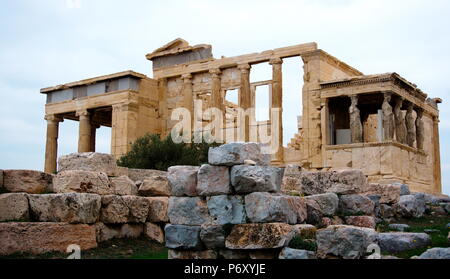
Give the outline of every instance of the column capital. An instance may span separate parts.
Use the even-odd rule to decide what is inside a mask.
[[[190,82],[192,79],[192,74],[188,73],[187,74],[183,74],[181,77],[184,82]]]
[[[283,60],[281,58],[277,57],[273,57],[269,60],[269,64],[271,65],[282,64],[283,62]]]
[[[220,69],[218,68],[212,68],[214,69],[210,69],[209,72],[212,76],[213,78],[217,78],[220,77],[221,73],[222,73]]]
[[[86,109],[82,110],[77,110],[76,112],[76,116],[80,117],[83,116],[89,116],[90,114],[88,110]]]
[[[132,101],[128,100],[129,101],[126,101],[118,103],[112,105],[113,110],[137,110],[138,108],[138,104],[136,101]]]
[[[238,64],[237,68],[243,73],[248,73],[251,67],[248,63],[243,63],[245,64]]]
[[[44,119],[48,121],[59,122],[63,122],[64,120],[63,118],[54,114],[46,114],[44,118]]]

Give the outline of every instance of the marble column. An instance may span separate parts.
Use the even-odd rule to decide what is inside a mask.
[[[384,98],[382,106],[382,110],[383,118],[382,120],[384,133],[384,141],[389,141],[393,140],[394,136],[394,116],[392,107],[390,103],[392,94],[388,92],[387,92],[383,94]]]
[[[417,149],[423,150],[425,127],[424,129],[423,114],[423,109],[419,108],[417,109],[416,110],[417,115],[416,122],[416,145]]]
[[[413,114],[413,110],[414,106],[412,103],[409,103],[407,107],[407,112],[405,117],[407,132],[407,144],[412,147],[414,147],[414,143],[416,140],[416,130],[415,119]]]
[[[250,109],[251,105],[251,100],[250,77],[250,68],[251,68],[249,64],[241,64],[237,66],[241,73],[240,82],[239,103],[239,107],[244,110]],[[250,116],[246,114],[244,122],[244,139],[247,143],[250,139]]]
[[[271,105],[271,109],[275,109],[278,117],[278,123],[271,123],[271,126],[275,128],[272,132],[272,138],[275,136],[278,144],[278,148],[275,154],[275,160],[283,163],[283,135],[282,106],[282,66],[283,60],[277,57],[270,59],[269,63],[272,67],[272,84]],[[272,112],[269,114],[272,115]],[[276,128],[275,135],[274,134]]]
[[[394,109],[395,128],[396,140],[401,143],[406,144],[406,133],[407,135],[406,129],[405,118],[401,109],[404,99],[403,97],[398,97]]]
[[[158,109],[158,113],[160,124],[160,133],[161,139],[164,139],[167,135],[167,123],[168,119],[167,106],[167,89],[166,91],[167,85],[167,78],[160,78],[158,82],[158,94],[159,98]]]
[[[219,109],[223,112],[224,103],[224,99],[221,93],[221,73],[220,69],[216,68],[218,69],[212,69],[208,71],[211,75],[211,107],[214,107]]]
[[[351,142],[354,143],[359,143],[363,142],[363,129],[361,121],[360,112],[359,108],[357,107],[358,103],[358,95],[353,95],[349,97],[352,99],[351,100],[351,104],[349,108],[350,122],[351,138]]]
[[[46,148],[45,155],[45,160],[44,171],[47,173],[55,173],[57,170],[57,157],[58,143],[59,127],[59,123],[63,121],[63,119],[54,115],[46,115],[45,118],[47,122]]]
[[[99,127],[100,129],[100,125],[93,123],[91,123],[91,133],[90,140],[91,138],[90,148],[90,152],[95,152],[96,150],[96,132]]]
[[[79,134],[78,147],[78,151],[79,153],[86,152],[90,152],[91,148],[91,128],[90,113],[86,110],[76,111],[76,116],[80,117],[79,118]]]

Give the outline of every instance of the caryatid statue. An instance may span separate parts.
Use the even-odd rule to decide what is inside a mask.
[[[357,95],[353,95],[349,98],[351,98],[351,104],[349,110],[350,119],[351,139],[352,143],[358,143],[363,142],[363,129],[361,121],[360,112],[359,108],[357,107],[358,101],[358,97]]]
[[[413,113],[413,104],[411,103],[409,103],[407,107],[406,119],[407,137],[407,144],[412,147],[414,147],[414,143],[416,139],[416,132],[415,119]]]
[[[391,93],[384,93],[384,100],[382,106],[382,110],[383,116],[382,120],[384,131],[384,140],[387,141],[392,140],[394,136],[394,116],[392,106],[390,105],[391,97]]]
[[[423,150],[424,138],[424,125],[422,117],[423,117],[423,109],[419,109],[415,112],[417,112],[416,125],[416,141],[417,149],[419,149]]]
[[[406,144],[406,137],[407,131],[405,122],[405,118],[402,112],[401,108],[403,104],[403,97],[401,97],[397,99],[394,109],[395,129],[396,137],[397,141],[401,143]]]

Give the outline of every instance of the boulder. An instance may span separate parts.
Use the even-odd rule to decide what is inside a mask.
[[[348,170],[336,171],[332,172],[330,177],[331,185],[326,190],[326,192],[330,192],[338,194],[354,194],[362,192],[367,186],[367,178],[361,170],[355,170]]]
[[[398,202],[401,195],[405,193],[406,193],[405,186],[407,187],[407,185],[403,186],[405,184],[388,184],[386,185],[374,183],[370,183],[364,193],[366,195],[380,195],[380,203],[391,204]]]
[[[169,218],[171,224],[182,225],[201,225],[205,223],[210,223],[211,219],[209,214],[207,205],[206,201],[198,197],[170,197],[169,200],[168,214]]]
[[[9,221],[27,221],[29,218],[29,204],[27,194],[23,193],[8,193],[6,194],[0,194],[0,222]]]
[[[406,224],[389,224],[388,228],[393,231],[397,231],[404,232],[409,230],[410,228],[410,226]]]
[[[413,194],[417,197],[418,196],[420,196],[420,198],[423,198],[426,204],[437,205],[438,205],[441,203],[450,203],[450,197],[443,195],[439,195],[441,196],[425,193],[417,193]]]
[[[429,235],[425,233],[416,233],[394,232],[388,233],[378,233],[378,242],[380,247],[383,252],[397,253],[409,250],[415,249],[424,248],[431,244],[431,239]]]
[[[339,209],[341,213],[346,214],[361,214],[370,215],[374,214],[374,210],[375,206],[374,202],[367,197],[362,195],[357,194],[354,194],[350,195],[344,195],[340,197],[339,202]]]
[[[284,169],[284,176],[296,176],[301,175],[302,171],[301,167],[299,165],[293,164],[287,164],[285,168]]]
[[[221,225],[228,224],[241,224],[246,222],[246,210],[244,204],[244,197],[240,196],[220,195],[222,196],[215,196],[207,198],[207,204],[212,223]]]
[[[140,186],[139,189],[139,195],[144,196],[150,197],[155,196],[170,196],[170,190],[169,183],[167,177],[168,176],[152,176],[147,178],[146,178]]]
[[[400,193],[401,197],[403,195],[407,195],[411,194],[410,190],[409,185],[398,182],[394,182],[396,183],[392,183],[392,185],[397,186],[401,187],[400,188]]]
[[[450,259],[450,247],[446,248],[432,248],[427,250],[418,257],[418,259]]]
[[[380,204],[379,217],[384,220],[388,220],[395,216],[395,211],[393,207],[386,204]]]
[[[322,210],[319,204],[316,200],[312,199],[306,199],[308,198],[305,199],[307,211],[307,216],[306,223],[315,225],[319,226],[323,225],[320,223],[322,222],[323,214]]]
[[[114,189],[114,193],[117,195],[138,195],[138,189],[134,182],[126,176],[119,176],[121,177],[116,177],[110,178],[111,184]]]
[[[145,198],[149,201],[149,212],[148,216],[147,221],[155,223],[165,223],[169,222],[168,211],[169,202],[169,198],[167,197],[149,197]]]
[[[332,217],[323,217],[321,221],[321,226],[323,227],[327,227],[333,225],[343,225],[344,223],[344,221],[338,216],[334,216]]]
[[[270,163],[270,159],[261,152],[261,145],[258,143],[249,142],[243,143],[231,143],[222,145],[218,147],[210,148],[208,154],[208,160],[209,164],[214,165],[227,166],[240,165],[244,164],[245,160],[251,160],[255,162],[259,165],[267,165]]]
[[[54,193],[68,193],[72,192],[79,193],[89,193],[103,195],[111,195],[115,194],[115,190],[110,181],[105,173],[99,172],[95,172],[79,170],[71,170],[67,171],[63,171],[59,173],[54,177],[53,182]]]
[[[54,175],[38,171],[30,170],[3,170],[3,186],[7,192],[23,192],[31,194],[38,194],[53,191],[53,176]]]
[[[302,250],[285,247],[286,248],[283,248],[279,255],[279,259],[316,259],[315,253],[312,251]]]
[[[230,234],[226,239],[225,246],[229,249],[265,249],[280,248],[288,245],[294,234],[293,226],[283,223],[265,223],[263,224],[244,224],[234,225]]]
[[[127,223],[144,223],[147,219],[149,212],[150,203],[145,197],[131,196],[124,196],[108,195],[102,197],[101,202],[102,202],[101,215],[100,220],[104,223],[110,224]]]
[[[339,197],[334,193],[327,193],[323,194],[320,194],[308,196],[304,197],[308,200],[313,200],[317,202],[323,215],[329,216],[333,216],[337,212],[339,204]]]
[[[422,199],[420,195],[416,196],[417,195],[405,195],[400,197],[399,202],[394,205],[394,211],[395,211],[397,215],[407,218],[418,218],[422,217],[425,211],[425,203],[424,199]]]
[[[95,226],[83,224],[51,223],[0,223],[0,255],[9,255],[17,253],[23,253],[42,254],[48,252],[52,252],[56,251],[65,253],[69,245],[75,244],[80,246],[82,250],[86,250],[97,247]]]
[[[301,186],[297,177],[289,176],[284,175],[282,180],[281,187],[281,191],[285,193],[294,193],[299,194],[303,193],[302,187]]]
[[[171,191],[171,195],[179,197],[186,196],[197,196],[197,190],[196,192],[197,184],[197,174],[199,167],[189,166],[173,166],[168,169],[167,177]]]
[[[211,250],[199,251],[184,251],[169,249],[168,252],[168,259],[177,259],[182,260],[191,259],[195,260],[206,259],[217,259],[218,256],[216,251]]]
[[[241,259],[249,259],[249,251],[247,250],[235,250],[223,249],[219,251],[219,254],[222,258],[227,259],[236,259],[234,260]]]
[[[245,207],[247,215],[251,223],[267,223],[276,222],[294,224],[301,223],[306,220],[307,216],[306,202],[300,197],[266,193],[262,192],[256,192],[245,196]]]
[[[295,231],[295,235],[296,237],[300,237],[302,239],[315,239],[316,235],[317,229],[316,227],[310,224],[297,224],[299,225],[294,225],[293,227]]]
[[[317,251],[317,256],[320,258],[326,258],[330,256],[341,257],[345,259],[355,259],[362,258],[365,254],[369,245],[375,243],[377,238],[377,234],[374,229],[343,225],[333,225],[318,231],[316,235]]]
[[[65,194],[30,195],[29,197],[30,212],[34,219],[41,222],[64,222],[73,224],[77,223],[92,224],[98,221],[100,213],[101,201],[101,197],[95,194],[79,193],[67,193]]]
[[[81,170],[86,171],[101,172],[105,173],[109,176],[116,176],[116,167],[117,169],[116,161],[113,155],[100,153],[90,152],[84,153],[73,153],[68,155],[62,156],[58,158],[58,172],[73,170]]]
[[[209,225],[205,224],[201,226],[200,238],[203,243],[206,247],[207,249],[211,249],[224,248],[225,246],[225,231],[222,225]]]
[[[276,167],[266,166],[257,166],[239,165],[231,168],[231,183],[237,193],[243,194],[255,192],[279,192],[281,189],[282,169]]]
[[[223,195],[230,194],[231,192],[230,175],[229,168],[224,166],[214,166],[206,164],[200,167],[198,171],[197,178],[197,193],[202,196],[208,196]]]
[[[165,240],[164,233],[163,229],[157,224],[153,223],[145,223],[144,228],[144,235],[151,240],[162,244]]]
[[[172,249],[189,249],[198,250],[202,248],[202,244],[200,239],[200,235],[201,227],[197,226],[175,225],[169,224],[165,226],[165,239],[166,247]]]
[[[326,189],[330,188],[332,183],[330,180],[331,178],[331,172],[302,172],[299,178],[299,188],[302,189],[303,193],[307,195],[314,195],[326,193]]]
[[[376,222],[374,217],[370,216],[348,216],[346,217],[345,218],[345,222],[346,224],[358,227],[363,227],[375,229],[376,225]]]

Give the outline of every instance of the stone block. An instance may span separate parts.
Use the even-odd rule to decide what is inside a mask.
[[[255,192],[279,192],[281,189],[282,173],[282,169],[276,167],[266,166],[257,166],[239,165],[231,168],[231,183],[236,193],[243,194]]]
[[[292,224],[302,223],[307,217],[306,203],[303,198],[294,196],[289,196],[259,192],[257,192],[245,196],[245,207],[247,215],[251,223],[263,223],[280,222]]]
[[[62,156],[58,158],[58,172],[66,171],[71,170],[81,170],[86,171],[101,172],[105,173],[109,176],[116,176],[116,167],[117,169],[116,161],[113,155],[100,153],[90,152],[85,153],[73,153],[68,155]]]
[[[162,244],[165,240],[164,233],[163,229],[157,224],[153,223],[145,223],[144,230],[144,235],[151,240]]]
[[[315,239],[316,235],[317,229],[316,227],[310,224],[297,224],[299,225],[294,225],[293,227],[295,231],[295,236],[299,237],[302,239]]]
[[[258,143],[246,142],[248,143],[231,143],[222,145],[218,147],[210,148],[208,155],[208,160],[209,164],[213,165],[230,166],[237,165],[243,165],[245,160],[251,160],[255,162],[259,165],[266,165],[269,163],[267,158],[268,157],[261,153],[261,145]]]
[[[167,177],[167,172],[165,171],[146,169],[133,169],[129,168],[131,169],[127,169],[122,173],[128,176],[129,178],[135,182],[139,181],[143,181],[147,179],[151,178],[155,176],[160,176]]]
[[[155,223],[165,223],[169,222],[168,211],[169,202],[169,198],[167,197],[149,197],[145,198],[149,201],[149,212],[148,216],[147,221]]]
[[[82,250],[86,250],[97,247],[95,227],[90,225],[82,224],[52,223],[0,223],[0,255],[9,255],[17,253],[25,253],[40,254],[48,252],[65,252],[69,245],[75,244],[80,246]]]
[[[422,196],[410,195],[403,195],[405,196],[401,196],[398,203],[394,204],[393,208],[394,208],[395,213],[399,216],[407,218],[418,218],[422,217],[425,211],[425,203],[424,199],[420,198]]]
[[[197,174],[199,167],[189,166],[174,166],[169,168],[167,176],[172,196],[182,197],[183,196],[197,196]]]
[[[376,225],[376,222],[374,217],[372,216],[349,216],[345,217],[345,223],[348,225],[350,225],[358,227],[365,227],[375,229]]]
[[[207,204],[212,223],[221,225],[228,224],[241,224],[246,222],[246,212],[244,204],[244,197],[240,196],[220,195],[222,196],[215,196],[207,198]]]
[[[100,172],[96,172],[77,170],[70,170],[61,172],[56,175],[53,180],[53,187],[55,193],[68,193],[72,192],[79,193],[89,193],[103,195],[111,195],[115,194],[115,190],[110,181],[105,173]]]
[[[23,193],[7,193],[5,194],[0,194],[0,222],[9,221],[25,221],[29,220],[29,206],[27,194]]]
[[[98,194],[76,193],[67,193],[65,194],[30,195],[29,197],[30,212],[34,219],[41,222],[52,222],[79,223],[92,224],[98,221],[100,213],[101,202],[101,198]]]
[[[152,176],[147,178],[146,178],[140,186],[139,189],[139,195],[144,196],[150,197],[157,196],[155,197],[162,196],[170,196],[170,190],[169,183],[167,177],[168,176]]]
[[[419,256],[418,255],[418,259],[450,259],[450,247],[448,248],[431,248],[427,250]]]
[[[197,193],[202,196],[208,196],[223,195],[230,194],[231,192],[230,175],[229,168],[224,166],[214,166],[205,164],[200,167],[198,171],[197,180]]]
[[[117,195],[122,195],[120,196],[129,195],[138,195],[138,189],[134,182],[126,176],[119,176],[121,177],[116,177],[110,178],[110,180],[111,184],[114,189],[114,193]]]
[[[307,211],[307,216],[306,223],[315,225],[319,226],[323,225],[320,223],[322,222],[323,214],[322,210],[319,204],[316,200],[312,199],[305,199]]]
[[[365,196],[356,194],[350,195],[344,195],[340,197],[339,202],[339,210],[344,214],[357,214],[374,215],[375,204],[372,200]]]
[[[316,201],[319,206],[321,211],[323,215],[329,216],[333,216],[337,212],[339,204],[339,197],[334,193],[326,193],[324,194],[320,194],[308,196],[304,197],[307,199]]]
[[[282,223],[266,223],[264,224],[244,224],[234,225],[230,234],[226,239],[226,248],[231,249],[267,249],[280,248],[288,245],[294,234],[293,226]]]
[[[211,225],[205,224],[201,226],[200,238],[203,243],[207,249],[213,249],[224,248],[225,246],[225,237],[226,239],[225,231],[222,225]]]
[[[120,238],[138,238],[143,234],[144,228],[143,224],[112,224],[96,223],[95,226],[97,238],[97,242],[101,242],[113,239]]]
[[[366,195],[380,195],[380,203],[390,204],[398,202],[402,192],[405,192],[404,189],[402,191],[402,186],[397,184],[386,184],[386,185],[375,183],[370,183],[364,193]]]
[[[103,223],[109,224],[130,223],[144,223],[147,219],[149,212],[150,203],[145,197],[131,196],[124,196],[108,195],[101,198],[102,204],[100,219]]]
[[[165,239],[166,247],[172,249],[189,249],[198,250],[202,248],[202,244],[200,239],[200,235],[201,227],[199,226],[195,226],[177,225],[169,224],[165,226]]]
[[[48,192],[52,192],[53,188],[53,176],[54,175],[38,171],[30,170],[3,170],[3,186],[7,192],[23,192],[31,194],[38,194]]]
[[[414,249],[424,248],[431,244],[431,239],[429,235],[425,233],[416,233],[394,232],[389,233],[378,233],[378,243],[380,247],[382,252],[397,253]]]
[[[198,197],[170,197],[169,200],[168,214],[169,218],[171,224],[182,225],[201,225],[205,223],[210,223],[211,219],[209,214],[207,205],[206,201]]]
[[[279,255],[279,259],[316,259],[315,253],[312,251],[302,250],[285,247],[286,248],[283,248]]]

